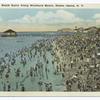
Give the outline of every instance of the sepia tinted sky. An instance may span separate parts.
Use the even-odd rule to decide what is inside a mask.
[[[63,9],[65,8],[61,9],[40,9],[32,8],[28,9],[22,8],[24,9],[0,9],[0,30],[1,32],[9,28],[10,28],[16,31],[55,31],[62,28],[74,28],[76,26],[81,27],[98,26],[99,28],[100,24],[100,9]]]

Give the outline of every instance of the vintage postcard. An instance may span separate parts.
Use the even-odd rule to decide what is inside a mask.
[[[0,96],[100,96],[100,4],[0,4]]]

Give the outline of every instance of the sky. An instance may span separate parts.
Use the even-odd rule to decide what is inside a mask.
[[[16,31],[56,31],[63,28],[75,28],[75,26],[79,27],[83,27],[98,26],[99,28],[100,24],[100,9],[71,9],[73,8],[67,9],[68,8],[58,9],[54,8],[50,9],[51,8],[45,9],[30,8],[28,9],[23,8],[7,9],[2,9],[4,8],[0,9],[0,32],[2,32],[8,29],[12,29]]]

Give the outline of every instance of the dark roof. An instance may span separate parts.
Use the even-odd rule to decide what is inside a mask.
[[[9,30],[4,31],[4,33],[9,33],[10,32],[17,33],[11,29],[7,29]]]
[[[84,28],[82,27],[78,28],[73,30],[77,30],[82,29],[84,30]]]
[[[93,28],[97,29],[97,27],[93,26],[85,29],[86,30],[91,30],[89,29]]]

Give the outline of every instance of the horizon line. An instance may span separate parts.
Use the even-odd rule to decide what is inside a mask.
[[[53,31],[17,31],[13,30],[18,33],[19,32],[20,33],[29,32],[57,32],[57,29],[56,31],[52,30]],[[3,33],[5,31],[2,32],[1,30],[0,33]]]

